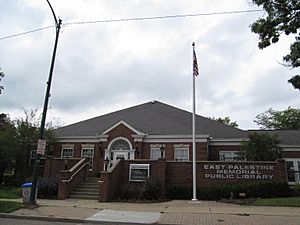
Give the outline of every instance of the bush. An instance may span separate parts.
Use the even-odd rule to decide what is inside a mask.
[[[191,199],[192,197],[192,189],[191,187],[179,186],[174,186],[176,185],[169,187],[166,192],[166,197],[169,199]]]
[[[145,182],[141,183],[130,183],[121,187],[121,199],[130,200],[145,200],[143,199],[150,200],[157,200],[160,198],[161,194],[161,186],[159,180],[149,179]]]
[[[213,200],[228,199],[232,197],[235,198],[240,198],[239,193],[245,193],[247,198],[255,198],[259,197],[263,198],[278,197],[283,197],[290,196],[292,192],[291,188],[290,188],[286,182],[272,181],[274,182],[247,183],[232,185],[223,185],[208,187],[204,187],[197,189],[197,198],[204,200]],[[188,187],[178,186],[173,186],[168,189],[166,194],[167,198],[172,199],[192,199],[192,188]]]
[[[142,199],[144,190],[144,187],[140,184],[132,183],[130,183],[121,187],[121,199],[132,200],[137,200]]]
[[[58,177],[46,178],[45,179],[44,177],[39,179],[38,190],[38,196],[39,198],[50,199],[56,199],[58,194],[58,187],[59,179]]]
[[[300,184],[296,184],[292,187],[293,191],[293,196],[300,196]]]
[[[22,183],[22,181],[16,177],[14,176],[16,175],[5,175],[3,179],[3,182],[4,186],[13,186],[20,187]]]
[[[158,200],[160,198],[161,192],[161,186],[159,180],[150,179],[146,181],[144,188],[145,189],[143,193],[143,197],[147,200]]]

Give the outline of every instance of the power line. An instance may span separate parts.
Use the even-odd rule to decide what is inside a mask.
[[[24,32],[11,35],[2,37],[0,37],[0,41],[1,40],[7,39],[19,36],[28,34],[36,32],[47,29],[55,27],[53,26],[47,26],[45,27],[39,28],[31,30]]]
[[[219,12],[205,13],[185,14],[167,15],[163,16],[145,17],[126,18],[114,19],[101,20],[85,21],[71,22],[63,23],[62,27],[63,26],[66,27],[70,25],[80,25],[93,24],[100,23],[121,22],[137,21],[152,20],[168,19],[181,18],[186,18],[190,17],[207,16],[219,15],[238,14],[249,13],[260,12],[264,10],[260,10],[258,9],[256,10],[248,10],[228,11]],[[12,38],[19,36],[28,34],[40,31],[51,28],[55,27],[53,26],[47,26],[45,27],[39,28],[20,33],[15,34],[7,36],[0,37],[0,41],[1,40]]]
[[[64,23],[65,26],[72,25],[79,25],[90,24],[99,23],[118,22],[138,21],[147,20],[153,20],[164,19],[183,18],[189,17],[206,16],[218,15],[233,14],[240,14],[245,13],[260,12],[264,10],[243,10],[239,11],[226,11],[222,12],[204,13],[187,14],[167,15],[163,16],[147,17],[126,18],[116,19],[103,20],[85,21]]]

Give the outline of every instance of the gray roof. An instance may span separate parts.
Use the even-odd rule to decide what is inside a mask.
[[[272,134],[274,135],[278,135],[279,139],[281,140],[281,144],[288,145],[295,145],[299,146],[300,144],[300,130],[249,130],[249,132],[266,133]]]
[[[83,121],[56,129],[55,132],[58,137],[63,136],[92,136],[101,134],[118,122],[123,121],[137,130],[145,134],[158,135],[192,135],[192,113],[157,101],[152,101],[150,102],[135,106]],[[248,135],[247,131],[244,131],[204,117],[196,115],[196,135],[209,135],[215,138],[246,138]]]

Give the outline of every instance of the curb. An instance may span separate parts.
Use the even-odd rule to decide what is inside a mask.
[[[50,217],[44,216],[39,216],[25,215],[21,215],[6,213],[0,213],[0,218],[17,219],[29,220],[42,221],[62,222],[79,223],[99,224],[108,225],[140,225],[140,223],[132,223],[104,221],[97,221],[81,219],[67,218]],[[157,224],[159,223],[155,223],[153,224]],[[163,225],[167,225],[169,224],[165,224]]]
[[[41,216],[25,215],[21,215],[6,213],[0,213],[0,218],[4,218],[19,219],[37,220],[49,221],[64,222],[82,223],[83,223],[87,220],[80,219],[68,218],[61,218],[53,217]]]

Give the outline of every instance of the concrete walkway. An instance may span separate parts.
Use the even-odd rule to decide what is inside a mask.
[[[1,214],[0,217],[37,218],[59,220],[67,220],[80,222],[89,221],[96,221],[101,222],[106,221],[115,222],[142,223],[149,224],[153,223],[166,224],[183,224],[192,225],[196,224],[215,225],[261,225],[300,225],[300,208],[284,207],[269,207],[243,206],[217,202],[213,201],[201,201],[195,202],[180,200],[176,200],[167,202],[155,203],[128,203],[112,202],[104,203],[92,200],[80,200],[76,199],[56,200],[48,200],[38,199],[39,207],[33,209],[23,208],[12,213],[8,214]],[[21,201],[21,199],[14,200],[9,201]]]

